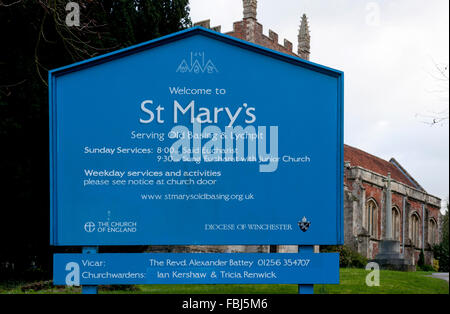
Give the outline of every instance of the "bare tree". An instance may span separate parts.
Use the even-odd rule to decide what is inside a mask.
[[[435,89],[430,91],[435,97],[437,104],[435,109],[428,108],[426,113],[418,114],[416,115],[422,122],[433,126],[436,125],[442,125],[448,123],[449,119],[449,67],[448,63],[436,63],[433,59],[434,67],[433,72],[429,72],[429,74],[435,82]]]

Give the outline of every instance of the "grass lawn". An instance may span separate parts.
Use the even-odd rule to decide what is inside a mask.
[[[380,271],[380,287],[370,287],[365,284],[365,279],[368,272],[363,269],[341,269],[340,274],[340,285],[317,285],[314,293],[323,294],[449,294],[449,284],[445,281],[441,279],[426,277],[432,274],[430,272],[412,272]]]
[[[432,273],[422,272],[415,272],[409,273],[393,271],[381,271],[380,276],[380,287],[368,287],[365,283],[365,279],[368,272],[363,269],[341,269],[340,273],[341,277],[341,281],[340,285],[315,285],[315,294],[449,294],[449,284],[444,280],[426,277]],[[133,291],[119,290],[110,291],[100,287],[100,293],[157,294],[297,294],[297,285],[138,285]],[[0,284],[0,293],[41,293],[45,294],[80,293],[80,288],[71,288],[57,287],[36,291],[30,291],[22,292],[20,282],[12,285]]]

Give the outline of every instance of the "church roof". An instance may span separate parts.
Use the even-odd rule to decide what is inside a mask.
[[[396,160],[392,158],[390,162],[383,159],[373,155],[354,147],[348,145],[344,145],[344,162],[350,162],[350,166],[358,166],[374,172],[384,176],[387,176],[390,172],[392,179],[416,189],[426,192],[417,182]]]

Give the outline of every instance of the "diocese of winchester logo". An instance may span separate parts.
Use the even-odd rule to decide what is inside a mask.
[[[206,60],[205,52],[192,52],[191,50],[189,60],[189,64],[187,59],[183,59],[175,72],[182,73],[186,73],[203,74],[201,73],[211,74],[219,72],[214,64],[211,59]]]
[[[309,228],[311,224],[311,222],[306,220],[308,219],[305,217],[303,217],[302,221],[299,221],[298,224],[299,228],[304,232],[306,232]]]

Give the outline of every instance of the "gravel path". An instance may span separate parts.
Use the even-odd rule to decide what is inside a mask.
[[[449,273],[433,273],[430,277],[441,279],[446,281],[449,282]]]

